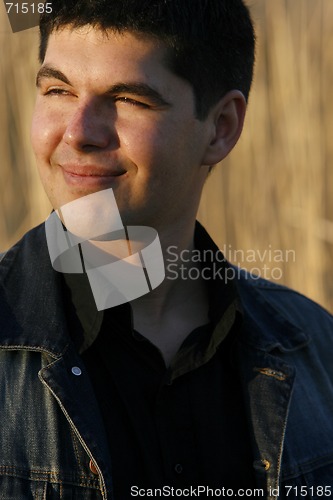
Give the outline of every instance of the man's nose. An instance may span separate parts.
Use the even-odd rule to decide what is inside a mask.
[[[79,150],[84,150],[98,148],[116,147],[119,141],[116,134],[115,127],[115,110],[107,109],[93,101],[88,101],[80,104],[70,116],[63,137],[64,141],[70,146]]]

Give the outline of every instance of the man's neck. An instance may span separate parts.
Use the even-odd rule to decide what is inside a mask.
[[[161,285],[149,293],[131,302],[133,312],[134,328],[158,347],[161,351],[167,364],[171,361],[181,344],[190,332],[197,327],[208,323],[208,296],[205,282],[200,276],[200,267],[189,258],[183,259],[184,252],[188,257],[194,248],[194,223],[190,228],[159,234],[165,261],[165,278]],[[190,276],[197,276],[199,279],[190,279]],[[172,259],[170,260],[171,250],[172,248]]]

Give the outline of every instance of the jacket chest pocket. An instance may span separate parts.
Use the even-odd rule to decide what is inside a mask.
[[[55,483],[44,481],[25,479],[16,475],[4,475],[0,477],[0,496],[1,500],[102,500],[102,496],[99,490],[93,488],[81,487],[76,485],[66,484],[61,482]]]

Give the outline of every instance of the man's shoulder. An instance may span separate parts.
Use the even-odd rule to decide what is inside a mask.
[[[43,223],[25,233],[22,238],[6,251],[0,253],[0,261],[1,265],[0,268],[3,272],[8,268],[23,254],[25,259],[29,259],[36,255],[36,250],[42,250],[46,245],[45,224]]]
[[[279,309],[283,310],[287,313],[291,309],[293,310],[305,307],[313,312],[317,311],[328,315],[333,319],[332,315],[316,302],[303,294],[283,284],[277,283],[254,275],[242,269],[236,268],[237,274],[237,281],[239,284],[239,289],[244,291],[246,293],[253,294],[257,297],[261,297],[264,302],[268,302],[276,305]]]
[[[0,293],[1,301],[11,296],[13,300],[24,293],[32,293],[37,281],[43,277],[48,276],[48,270],[50,266],[50,260],[48,254],[45,232],[45,226],[42,224],[27,232],[22,238],[5,252],[0,259]]]
[[[333,316],[324,308],[314,301],[299,292],[292,289],[286,286],[272,282],[257,276],[254,276],[244,270],[238,268],[234,268],[236,272],[236,284],[245,315],[252,324],[259,325],[260,330],[285,332],[279,336],[285,339],[286,346],[293,335],[301,340],[301,332],[305,338],[312,339],[319,336],[321,341],[329,340],[330,344],[333,340]]]
[[[52,268],[47,246],[44,223],[28,232],[21,240],[8,250],[0,265],[0,346],[23,346],[27,348],[40,349],[44,350],[55,355],[59,355],[68,343],[68,337],[65,331],[65,318],[63,304],[61,276]]]

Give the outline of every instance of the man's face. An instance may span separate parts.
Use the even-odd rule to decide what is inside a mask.
[[[54,208],[91,193],[109,188],[113,189],[123,222],[128,225],[145,224],[161,230],[171,224],[192,220],[195,215],[203,184],[209,167],[202,165],[211,129],[206,122],[196,119],[194,97],[190,84],[173,74],[167,67],[165,61],[166,49],[151,39],[140,38],[130,33],[121,34],[107,33],[88,27],[77,29],[67,27],[51,34],[44,62],[38,76],[38,92],[32,126],[32,141],[39,171],[46,192]]]

